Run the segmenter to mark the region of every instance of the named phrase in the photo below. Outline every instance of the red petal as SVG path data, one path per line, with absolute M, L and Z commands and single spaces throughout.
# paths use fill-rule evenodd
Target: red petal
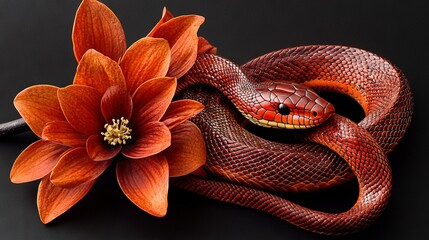
M 199 37 L 198 40 L 198 54 L 216 54 L 217 52 L 217 48 L 210 44 L 205 38 L 201 37 Z
M 68 149 L 68 147 L 50 142 L 40 140 L 35 142 L 26 148 L 18 157 L 13 165 L 10 175 L 10 178 L 13 183 L 20 183 L 27 182 L 39 179 L 49 174 L 59 160 L 61 155 Z
M 45 224 L 49 223 L 57 217 L 65 212 L 69 209 L 81 199 L 86 195 L 93 185 L 95 181 L 92 181 L 73 188 L 62 188 L 54 186 L 50 181 L 48 176 L 47 176 L 41 180 L 38 191 L 37 197 L 37 201 L 38 209 L 41 221 Z
M 159 39 L 146 37 L 139 40 L 131 46 L 127 50 L 120 62 L 120 64 L 126 79 L 128 91 L 132 94 L 141 84 L 150 79 L 160 77 L 165 77 L 170 63 L 170 49 L 168 43 L 165 39 Z
M 117 146 L 110 146 L 104 141 L 102 136 L 100 135 L 93 135 L 88 138 L 87 145 L 87 151 L 90 158 L 95 161 L 102 161 L 111 159 L 117 155 L 120 151 L 122 147 L 121 145 Z
M 100 109 L 101 95 L 97 90 L 91 87 L 78 85 L 72 85 L 58 90 L 58 97 L 63 112 L 67 120 L 74 129 L 87 135 L 97 134 L 101 132 L 105 123 Z
M 38 85 L 27 88 L 19 93 L 14 100 L 14 104 L 18 111 L 24 119 L 31 129 L 37 136 L 41 137 L 43 128 L 47 122 L 54 121 L 64 121 L 65 119 L 58 101 L 57 93 L 58 87 L 45 85 Z
M 148 37 L 152 37 L 153 34 L 160 26 L 174 17 L 170 11 L 169 12 L 165 6 L 163 9 L 163 10 L 161 19 L 159 21 L 151 31 L 148 35 Z
M 43 130 L 42 135 L 42 139 L 53 142 L 73 147 L 78 147 L 86 145 L 87 136 L 76 131 L 68 122 L 64 121 L 53 121 L 55 122 L 50 122 L 46 124 Z
M 197 101 L 186 99 L 182 100 L 180 100 L 172 102 L 169 106 L 166 112 L 162 118 L 161 121 L 163 122 L 171 129 L 196 115 L 204 109 L 204 105 Z
M 52 171 L 50 178 L 50 180 L 55 186 L 67 188 L 72 188 L 96 179 L 96 178 L 102 174 L 112 161 L 94 161 L 88 156 L 86 148 L 83 147 L 79 148 L 75 148 L 70 150 L 61 157 L 57 164 Z
M 124 53 L 126 49 L 126 42 L 125 35 L 120 22 L 113 12 L 101 2 L 94 0 L 83 0 L 76 14 L 73 28 L 72 37 L 75 57 L 79 61 L 85 52 L 90 49 L 94 49 L 100 52 L 114 60 L 117 62 Z
M 167 157 L 171 177 L 186 175 L 196 170 L 200 167 L 205 164 L 206 158 L 206 148 L 204 140 L 201 133 L 199 129 L 196 125 L 191 122 L 187 121 L 179 125 L 171 130 L 172 136 L 171 142 L 171 146 L 162 153 Z
M 134 159 L 147 157 L 158 153 L 170 146 L 171 142 L 171 135 L 170 131 L 164 123 L 158 122 L 151 122 L 140 126 L 133 131 L 133 140 L 127 148 L 123 148 L 122 153 L 126 156 Z
M 133 97 L 133 115 L 132 119 L 134 123 L 143 124 L 147 122 L 155 121 L 159 121 L 166 111 L 174 95 L 177 84 L 176 79 L 172 78 L 157 78 L 146 82 L 139 87 Z
M 130 119 L 132 111 L 133 106 L 132 99 L 128 92 L 124 89 L 120 87 L 116 86 L 112 86 L 105 92 L 102 98 L 101 103 L 101 110 L 103 115 L 106 122 L 110 122 L 114 119 L 119 119 L 123 117 L 127 119 Z
M 118 63 L 112 60 L 108 57 L 90 48 L 83 56 L 77 68 L 76 74 L 73 83 L 75 85 L 84 85 L 96 88 L 102 95 L 110 86 L 119 86 L 123 88 L 126 88 L 125 78 L 120 67 Z
M 118 162 L 116 172 L 119 185 L 126 196 L 136 205 L 143 210 L 154 216 L 161 217 L 165 216 L 167 209 L 168 201 L 167 203 L 168 187 L 168 164 L 165 158 L 161 155 L 156 155 L 142 159 L 124 159 Z
M 153 33 L 153 37 L 163 38 L 168 40 L 171 50 L 171 61 L 167 76 L 179 78 L 184 75 L 192 66 L 196 60 L 198 48 L 198 39 L 197 32 L 200 26 L 204 21 L 203 17 L 195 15 L 190 15 L 186 16 L 181 16 L 174 18 L 163 24 L 155 31 Z

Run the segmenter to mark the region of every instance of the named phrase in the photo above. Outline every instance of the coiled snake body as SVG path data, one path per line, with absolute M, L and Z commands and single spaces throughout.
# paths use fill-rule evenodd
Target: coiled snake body
M 185 91 L 184 97 L 196 99 L 206 105 L 206 109 L 192 120 L 201 128 L 207 145 L 208 159 L 204 169 L 209 173 L 208 177 L 189 176 L 177 179 L 173 182 L 176 186 L 207 197 L 256 209 L 269 213 L 307 230 L 323 234 L 348 234 L 367 226 L 379 216 L 386 206 L 391 191 L 391 171 L 386 156 L 398 143 L 403 136 L 411 120 L 413 100 L 409 85 L 399 70 L 383 58 L 363 50 L 340 46 L 304 46 L 272 52 L 255 59 L 240 67 L 220 57 L 212 55 L 200 55 L 194 66 L 180 82 L 179 92 L 190 85 L 207 84 L 219 89 L 222 94 L 212 89 L 191 89 Z M 310 191 L 330 187 L 349 180 L 354 176 L 358 179 L 359 196 L 354 206 L 344 213 L 326 213 L 309 209 L 275 195 L 274 191 Z M 273 142 L 258 137 L 244 129 L 237 120 L 237 113 L 224 96 L 254 123 L 276 127 L 293 128 L 293 124 L 317 126 L 304 130 L 297 130 L 292 133 L 306 143 L 288 144 Z M 313 93 L 308 87 L 317 90 L 339 92 L 350 96 L 357 100 L 364 110 L 366 117 L 357 124 L 332 112 L 334 107 Z M 298 93 L 298 97 L 286 94 L 309 90 L 309 94 Z M 260 104 L 245 105 L 256 97 Z M 282 81 L 292 81 L 292 87 L 283 86 Z M 271 92 L 255 95 L 254 91 Z M 300 99 L 306 100 L 306 104 L 300 104 Z M 293 83 L 303 84 L 307 87 L 301 87 Z M 274 102 L 266 103 L 267 98 Z

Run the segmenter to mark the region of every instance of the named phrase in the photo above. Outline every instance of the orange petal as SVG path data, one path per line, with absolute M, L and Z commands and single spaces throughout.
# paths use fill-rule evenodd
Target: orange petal
M 77 61 L 79 61 L 87 50 L 94 49 L 100 52 L 114 60 L 117 62 L 124 53 L 126 49 L 126 41 L 124 32 L 120 22 L 113 12 L 104 4 L 95 0 L 83 0 L 77 11 L 74 22 L 72 37 L 74 52 Z
M 102 174 L 112 161 L 94 161 L 88 156 L 86 148 L 82 147 L 76 148 L 70 150 L 61 157 L 57 164 L 52 171 L 50 177 L 50 181 L 56 186 L 66 188 L 72 188 L 91 181 L 94 180 Z
M 131 97 L 125 89 L 118 86 L 112 86 L 105 92 L 101 100 L 101 110 L 105 120 L 111 124 L 112 119 L 120 119 L 122 116 L 126 119 L 130 119 L 132 111 L 133 106 Z
M 74 129 L 84 134 L 88 135 L 97 134 L 101 132 L 105 123 L 105 121 L 101 113 L 100 104 L 102 96 L 95 88 L 79 85 L 71 85 L 58 90 L 58 98 L 63 112 L 67 120 Z
M 20 183 L 27 182 L 39 179 L 49 174 L 59 160 L 61 155 L 68 149 L 68 147 L 50 142 L 40 140 L 35 142 L 26 148 L 18 157 L 14 163 L 10 174 L 10 178 L 13 183 Z
M 183 99 L 185 100 L 180 100 L 172 102 L 169 106 L 167 110 L 161 120 L 163 122 L 167 125 L 169 129 L 171 129 L 187 120 L 188 119 L 196 115 L 204 109 L 204 105 L 197 101 L 188 99 Z
M 183 176 L 188 174 L 196 170 L 200 167 L 205 164 L 206 158 L 206 147 L 201 133 L 198 127 L 190 121 L 187 121 L 170 130 L 172 134 L 171 146 L 163 152 L 167 159 L 169 164 L 170 176 L 174 177 L 179 176 Z
M 217 48 L 210 44 L 205 38 L 201 37 L 199 37 L 198 40 L 198 54 L 216 54 L 217 52 Z
M 153 34 L 160 26 L 174 17 L 170 11 L 169 12 L 165 6 L 163 9 L 163 10 L 161 19 L 159 21 L 151 31 L 148 35 L 148 37 L 152 37 Z
M 170 131 L 164 123 L 160 122 L 149 122 L 134 129 L 132 137 L 133 137 L 131 145 L 127 145 L 127 148 L 123 148 L 122 153 L 127 157 L 135 159 L 142 158 L 157 154 L 165 149 L 170 146 L 171 142 L 171 135 Z
M 60 215 L 64 213 L 86 195 L 93 185 L 95 181 L 92 181 L 73 188 L 63 188 L 57 187 L 51 183 L 48 175 L 40 181 L 37 197 L 37 204 L 40 218 L 43 223 L 46 224 L 50 222 Z
M 43 130 L 42 135 L 42 139 L 53 142 L 73 147 L 81 147 L 86 145 L 87 136 L 76 131 L 68 122 L 64 121 L 53 121 L 55 122 L 50 122 L 46 124 Z
M 116 146 L 110 146 L 104 141 L 102 136 L 100 135 L 93 135 L 88 138 L 87 145 L 87 151 L 90 158 L 95 161 L 103 161 L 111 159 L 117 155 L 120 151 L 122 147 L 120 146 L 122 145 Z
M 133 97 L 133 114 L 132 121 L 141 125 L 147 122 L 159 121 L 166 111 L 171 102 L 176 90 L 177 82 L 175 78 L 156 78 L 146 82 L 139 87 L 136 91 Z
M 16 96 L 14 100 L 14 104 L 20 114 L 24 119 L 31 129 L 37 136 L 41 137 L 43 128 L 47 122 L 54 121 L 64 121 L 65 119 L 58 101 L 57 93 L 58 87 L 46 85 L 38 85 L 27 88 L 22 91 Z
M 129 47 L 120 62 L 120 64 L 126 79 L 128 91 L 132 94 L 141 84 L 150 79 L 160 77 L 165 77 L 170 63 L 170 49 L 168 43 L 165 39 L 159 39 L 147 37 L 139 40 Z
M 96 50 L 90 49 L 83 56 L 81 60 L 78 65 L 75 77 L 74 78 L 73 84 L 78 85 L 84 85 L 96 88 L 102 95 L 110 86 L 119 86 L 123 88 L 126 88 L 125 78 L 120 67 L 118 63 L 98 52 Z
M 154 216 L 161 217 L 165 216 L 168 204 L 167 200 L 168 190 L 168 182 L 169 176 L 168 171 L 168 164 L 164 156 L 160 155 L 156 155 L 141 159 L 123 159 L 118 162 L 116 170 L 117 178 L 119 185 L 126 196 L 136 205 L 143 210 Z
M 192 66 L 196 60 L 198 48 L 198 39 L 197 32 L 200 26 L 204 21 L 204 17 L 196 15 L 189 15 L 183 16 L 176 17 L 163 24 L 153 32 L 153 37 L 163 38 L 168 40 L 171 50 L 171 60 L 170 67 L 167 74 L 169 76 L 179 78 L 185 74 Z

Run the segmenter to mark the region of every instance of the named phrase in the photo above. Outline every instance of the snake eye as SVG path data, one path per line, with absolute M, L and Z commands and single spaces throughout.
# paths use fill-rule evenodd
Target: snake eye
M 290 109 L 284 104 L 282 103 L 278 105 L 278 112 L 283 115 L 288 115 L 290 113 Z
M 317 117 L 318 113 L 315 111 L 312 112 L 313 116 L 313 117 Z

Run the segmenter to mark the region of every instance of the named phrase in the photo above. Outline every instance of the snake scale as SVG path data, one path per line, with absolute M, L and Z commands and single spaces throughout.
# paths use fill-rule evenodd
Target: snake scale
M 413 109 L 413 99 L 409 84 L 399 69 L 383 58 L 367 51 L 343 46 L 315 45 L 284 49 L 263 55 L 241 66 L 215 55 L 200 55 L 192 69 L 180 80 L 178 89 L 184 97 L 196 99 L 205 105 L 206 109 L 192 120 L 200 127 L 206 142 L 208 158 L 204 169 L 206 176 L 188 176 L 174 179 L 173 184 L 178 187 L 216 200 L 232 203 L 269 213 L 304 229 L 321 234 L 338 235 L 355 232 L 367 226 L 380 216 L 387 204 L 391 189 L 391 171 L 386 155 L 393 150 L 405 133 L 410 123 Z M 250 115 L 241 105 L 253 96 L 259 85 L 269 86 L 264 90 L 272 91 L 276 87 L 269 87 L 274 83 L 281 84 L 285 81 L 293 82 L 288 84 L 302 84 L 294 87 L 298 93 L 301 85 L 303 90 L 335 92 L 351 96 L 361 105 L 366 117 L 357 124 L 337 114 L 333 113 L 319 125 L 305 130 L 283 130 L 297 139 L 298 143 L 284 143 L 269 141 L 255 135 L 244 128 L 239 113 Z M 359 187 L 359 196 L 353 207 L 342 213 L 327 213 L 309 209 L 277 196 L 276 192 L 291 191 L 295 192 L 312 191 L 331 187 L 349 180 L 356 176 Z M 268 117 L 274 118 L 282 110 L 278 104 L 261 104 L 275 112 Z M 304 114 L 309 119 L 319 114 L 311 110 L 293 110 L 293 114 Z M 317 103 L 326 109 L 328 104 L 311 98 L 312 106 Z M 264 98 L 279 100 L 276 94 L 265 94 Z M 288 97 L 289 104 L 297 104 L 297 98 Z M 215 88 L 195 88 L 201 84 L 209 85 Z M 308 124 L 297 120 L 301 124 Z

